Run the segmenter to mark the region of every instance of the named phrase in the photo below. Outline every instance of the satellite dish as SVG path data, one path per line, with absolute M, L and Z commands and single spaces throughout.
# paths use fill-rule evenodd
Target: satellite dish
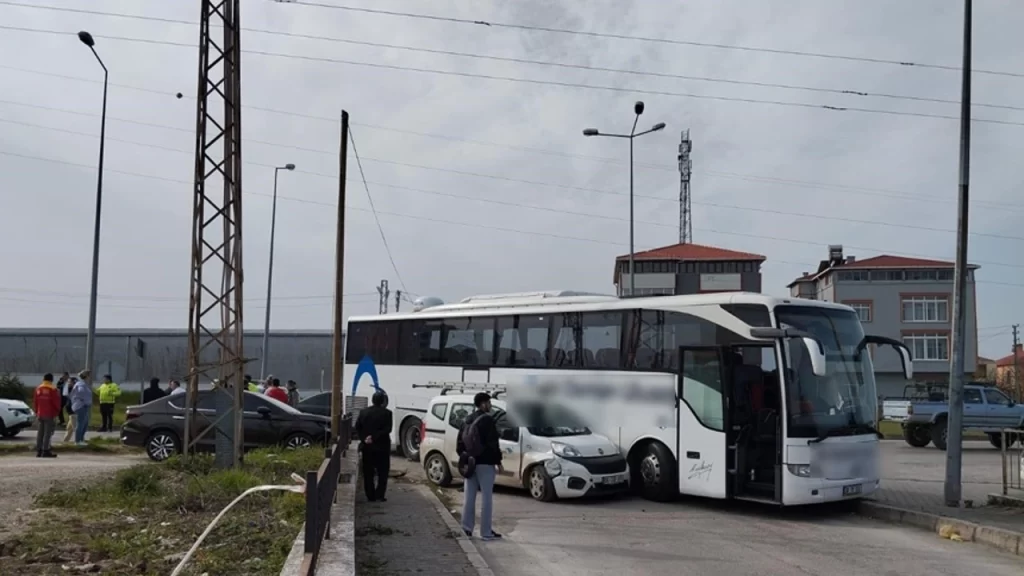
M 428 308 L 444 305 L 444 301 L 438 297 L 428 296 L 424 296 L 416 299 L 413 303 L 413 311 L 418 312 Z

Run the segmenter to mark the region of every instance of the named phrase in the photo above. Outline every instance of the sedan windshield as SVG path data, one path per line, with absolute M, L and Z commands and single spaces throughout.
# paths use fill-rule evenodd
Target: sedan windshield
M 865 336 L 860 321 L 854 311 L 808 306 L 777 306 L 775 312 L 780 328 L 794 328 L 811 333 L 824 347 L 826 358 L 826 376 L 814 376 L 805 346 L 798 339 L 784 342 L 787 365 L 785 385 L 789 437 L 816 438 L 830 435 L 870 434 L 876 423 L 876 387 L 870 355 L 867 350 L 857 350 Z

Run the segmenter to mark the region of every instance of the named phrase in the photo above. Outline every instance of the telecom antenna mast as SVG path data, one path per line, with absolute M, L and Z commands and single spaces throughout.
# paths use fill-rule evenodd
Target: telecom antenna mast
M 690 138 L 689 129 L 681 131 L 681 142 L 679 146 L 678 163 L 680 176 L 679 217 L 679 243 L 684 244 L 693 243 L 692 228 L 692 218 L 690 186 L 692 163 L 690 159 L 690 153 L 692 149 L 692 142 Z
M 184 433 L 184 454 L 189 457 L 199 436 L 215 433 L 216 462 L 221 468 L 241 465 L 243 455 L 242 434 L 243 373 L 246 360 L 243 356 L 241 105 L 239 0 L 200 0 L 201 7 L 198 52 L 197 110 L 188 342 L 187 405 Z M 196 410 L 200 381 L 213 384 L 217 417 L 213 425 L 197 433 Z

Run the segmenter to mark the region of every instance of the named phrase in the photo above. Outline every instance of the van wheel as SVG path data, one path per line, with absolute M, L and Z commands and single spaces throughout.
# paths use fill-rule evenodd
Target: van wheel
M 419 461 L 420 435 L 420 420 L 411 418 L 406 421 L 401 430 L 400 435 L 400 446 L 402 454 L 410 461 Z
M 635 472 L 636 485 L 644 498 L 655 501 L 664 502 L 672 500 L 678 493 L 676 469 L 675 460 L 667 448 L 659 442 L 651 442 L 644 447 L 637 457 L 637 462 L 632 467 Z
M 943 451 L 947 449 L 948 425 L 947 418 L 944 416 L 937 419 L 931 427 L 931 439 L 935 447 Z
M 552 480 L 541 463 L 530 468 L 527 473 L 526 486 L 531 496 L 536 500 L 544 502 L 550 502 L 556 499 L 555 491 Z
M 931 441 L 931 434 L 928 426 L 920 425 L 908 425 L 904 427 L 903 434 L 906 443 L 913 447 L 919 448 L 926 447 Z
M 433 452 L 428 456 L 424 462 L 424 468 L 425 474 L 430 481 L 436 485 L 443 487 L 447 487 L 451 485 L 452 481 L 452 476 L 450 468 L 445 458 L 441 453 Z

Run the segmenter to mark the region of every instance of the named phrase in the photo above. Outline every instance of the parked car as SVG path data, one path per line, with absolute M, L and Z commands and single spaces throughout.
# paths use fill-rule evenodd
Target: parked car
M 291 449 L 323 444 L 329 436 L 330 418 L 304 413 L 272 398 L 244 391 L 243 408 L 244 449 L 248 449 L 278 445 Z M 181 451 L 184 433 L 186 407 L 184 394 L 165 397 L 139 406 L 129 406 L 126 411 L 126 420 L 121 429 L 121 440 L 124 445 L 142 447 L 153 461 L 162 461 Z M 216 390 L 199 391 L 193 437 L 207 430 L 216 420 L 217 396 L 224 393 Z M 198 440 L 197 449 L 201 451 L 213 451 L 215 432 L 211 431 Z
M 16 437 L 23 430 L 31 426 L 35 420 L 35 415 L 32 409 L 24 402 L 20 400 L 8 399 L 0 399 L 0 435 L 6 438 Z
M 903 423 L 904 440 L 911 446 L 924 447 L 931 443 L 941 450 L 946 450 L 948 427 L 948 400 L 942 388 L 930 387 L 924 396 L 916 396 L 903 400 L 887 400 L 883 402 L 883 415 L 890 414 L 892 418 Z M 1024 429 L 1024 405 L 1017 404 L 996 387 L 978 383 L 965 384 L 962 430 L 977 430 L 985 433 L 994 447 L 1001 447 L 1003 429 Z M 904 412 L 899 414 L 900 406 Z
M 326 392 L 318 392 L 310 396 L 301 399 L 296 407 L 301 411 L 308 414 L 314 414 L 330 418 L 331 414 L 331 401 L 332 393 L 328 391 Z
M 626 460 L 612 442 L 581 425 L 538 427 L 519 426 L 509 418 L 504 401 L 494 399 L 491 405 L 500 437 L 504 471 L 496 477 L 496 484 L 528 490 L 533 499 L 551 501 L 557 498 L 574 498 L 601 493 L 624 492 L 629 488 L 629 472 Z M 440 486 L 448 486 L 458 472 L 457 435 L 467 416 L 473 412 L 473 395 L 463 394 L 447 395 L 443 394 L 432 399 L 422 424 L 420 447 L 427 479 Z M 533 406 L 542 410 L 559 411 L 547 420 L 572 425 L 572 416 L 561 409 L 546 406 Z

